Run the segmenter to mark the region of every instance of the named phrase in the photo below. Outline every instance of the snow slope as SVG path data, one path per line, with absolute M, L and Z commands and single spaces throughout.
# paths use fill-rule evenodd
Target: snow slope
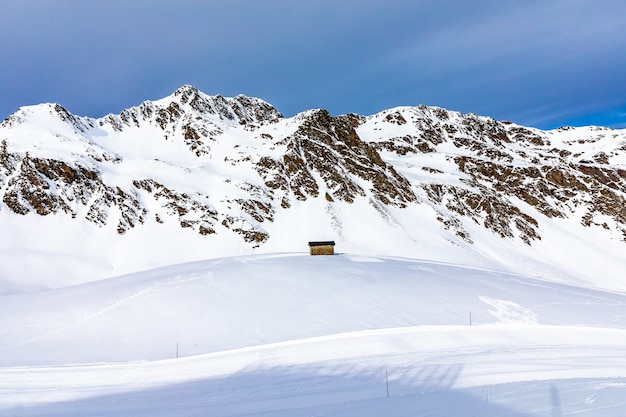
M 332 257 L 312 257 L 299 253 L 224 258 L 183 264 L 56 290 L 0 296 L 0 416 L 142 415 L 161 416 L 331 415 L 336 416 L 555 416 L 559 415 L 616 416 L 626 415 L 626 294 L 586 288 L 489 270 L 423 260 L 344 254 Z

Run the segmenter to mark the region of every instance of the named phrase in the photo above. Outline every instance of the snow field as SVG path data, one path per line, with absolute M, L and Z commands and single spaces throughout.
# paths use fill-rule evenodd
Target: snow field
M 413 259 L 345 254 L 332 257 L 311 257 L 298 252 L 203 260 L 55 290 L 0 296 L 0 416 L 138 416 L 300 416 L 304 415 L 359 416 L 503 416 L 507 417 L 579 415 L 591 417 L 622 416 L 626 413 L 626 295 L 495 271 Z
M 10 415 L 21 407 L 26 415 L 79 415 L 88 410 L 91 415 L 106 415 L 114 411 L 119 415 L 132 415 L 134 406 L 151 415 L 299 415 L 327 410 L 345 410 L 334 415 L 358 415 L 365 407 L 374 416 L 377 409 L 398 417 L 409 408 L 430 406 L 434 413 L 416 415 L 444 415 L 460 405 L 441 402 L 461 399 L 466 407 L 483 407 L 510 415 L 554 415 L 550 414 L 526 414 L 503 410 L 515 405 L 522 410 L 541 411 L 540 401 L 546 402 L 558 386 L 563 396 L 572 397 L 572 384 L 586 396 L 586 408 L 593 409 L 591 400 L 601 394 L 612 397 L 612 403 L 603 398 L 615 412 L 623 412 L 623 396 L 626 392 L 626 347 L 623 342 L 626 330 L 565 328 L 550 326 L 521 326 L 510 328 L 499 326 L 427 326 L 420 327 L 359 332 L 301 340 L 162 361 L 24 368 L 0 368 L 0 415 Z M 533 391 L 533 403 L 523 403 L 516 392 L 520 386 Z M 409 403 L 397 409 L 383 407 L 393 397 Z M 535 386 L 544 386 L 551 380 L 550 391 Z M 582 415 L 621 415 L 600 413 Z M 507 393 L 502 384 L 509 384 Z

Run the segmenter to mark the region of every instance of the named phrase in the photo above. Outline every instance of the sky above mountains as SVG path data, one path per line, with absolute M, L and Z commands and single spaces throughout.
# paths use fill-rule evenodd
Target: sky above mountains
M 246 0 L 215 1 L 115 0 L 102 1 L 58 0 L 53 2 L 0 0 L 0 51 L 0 120 L 24 105 L 56 101 L 75 114 L 96 117 L 168 95 L 183 84 L 191 84 L 208 94 L 230 96 L 241 94 L 263 98 L 287 116 L 312 108 L 325 108 L 333 114 L 356 113 L 367 115 L 395 106 L 425 104 L 465 112 L 470 112 L 540 128 L 594 124 L 626 128 L 626 53 L 626 3 L 620 0 L 462 1 L 358 1 L 318 0 L 314 1 Z

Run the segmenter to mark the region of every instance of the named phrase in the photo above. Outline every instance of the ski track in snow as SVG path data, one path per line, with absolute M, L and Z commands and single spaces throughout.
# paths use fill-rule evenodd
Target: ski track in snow
M 119 299 L 100 309 L 91 313 L 85 315 L 68 324 L 51 331 L 42 334 L 36 337 L 26 339 L 16 343 L 4 346 L 6 348 L 20 346 L 58 334 L 85 323 L 111 311 L 134 299 L 153 292 L 159 288 L 175 283 L 182 283 L 188 281 L 192 281 L 201 277 L 197 274 L 179 275 L 173 278 L 165 279 L 143 288 L 123 298 Z

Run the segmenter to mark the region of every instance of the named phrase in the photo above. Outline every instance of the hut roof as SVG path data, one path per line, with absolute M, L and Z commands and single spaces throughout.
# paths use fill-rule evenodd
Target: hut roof
M 332 241 L 312 241 L 307 244 L 311 247 L 316 246 L 334 246 L 336 242 Z

